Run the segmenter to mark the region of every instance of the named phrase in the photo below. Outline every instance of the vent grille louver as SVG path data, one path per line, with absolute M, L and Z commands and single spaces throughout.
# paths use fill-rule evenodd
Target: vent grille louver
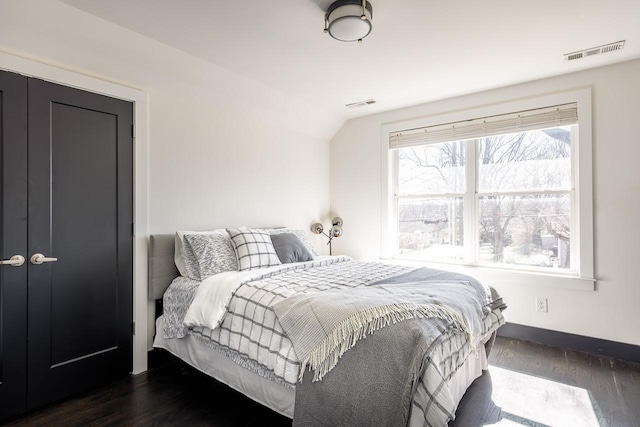
M 605 53 L 613 51 L 621 50 L 624 46 L 624 41 L 623 41 L 615 44 L 606 46 L 602 48 L 602 53 Z
M 624 40 L 593 48 L 586 49 L 581 51 L 564 54 L 565 61 L 571 61 L 600 54 L 612 52 L 622 50 L 626 41 Z

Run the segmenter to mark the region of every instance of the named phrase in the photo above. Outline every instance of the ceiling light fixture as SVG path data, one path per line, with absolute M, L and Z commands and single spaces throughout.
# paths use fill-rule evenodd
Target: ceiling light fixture
M 325 27 L 324 32 L 329 34 L 336 40 L 347 42 L 361 41 L 372 31 L 372 6 L 370 2 L 365 0 L 338 0 L 330 5 L 325 15 Z

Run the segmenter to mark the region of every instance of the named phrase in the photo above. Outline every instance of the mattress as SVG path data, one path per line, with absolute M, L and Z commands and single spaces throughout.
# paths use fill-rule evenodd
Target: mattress
M 241 366 L 219 352 L 206 345 L 203 341 L 192 335 L 188 335 L 182 338 L 165 339 L 162 333 L 157 333 L 152 347 L 164 349 L 185 362 L 192 367 L 242 393 L 253 400 L 289 418 L 293 418 L 295 394 L 295 389 L 276 383 Z M 163 315 L 156 320 L 156 331 L 163 331 Z

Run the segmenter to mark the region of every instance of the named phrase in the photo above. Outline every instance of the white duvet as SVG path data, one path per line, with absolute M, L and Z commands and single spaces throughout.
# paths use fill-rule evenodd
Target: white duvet
M 295 266 L 312 265 L 318 261 L 333 258 L 347 258 L 345 257 L 337 257 L 319 256 L 313 261 L 297 263 L 284 264 L 267 268 L 245 271 L 228 271 L 211 276 L 202 281 L 197 290 L 183 322 L 186 327 L 204 327 L 212 330 L 220 325 L 225 315 L 234 292 L 243 284 L 271 274 L 280 270 L 290 269 Z

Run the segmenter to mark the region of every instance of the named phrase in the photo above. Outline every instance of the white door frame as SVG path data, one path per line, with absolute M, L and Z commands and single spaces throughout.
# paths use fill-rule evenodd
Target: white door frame
M 147 95 L 144 91 L 97 78 L 35 60 L 0 51 L 0 69 L 116 98 L 132 102 L 134 106 L 134 121 L 135 129 L 134 148 L 134 207 L 135 235 L 134 240 L 133 319 L 135 323 L 135 333 L 133 337 L 133 375 L 147 370 L 148 332 L 148 280 L 147 276 L 148 222 L 147 202 L 148 182 L 147 131 Z

